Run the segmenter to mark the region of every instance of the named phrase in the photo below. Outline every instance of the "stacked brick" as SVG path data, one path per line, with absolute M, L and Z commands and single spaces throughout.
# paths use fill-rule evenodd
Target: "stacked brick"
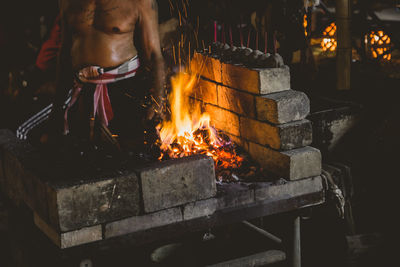
M 320 176 L 283 183 L 279 180 L 275 182 L 233 183 L 216 186 L 213 160 L 209 157 L 201 155 L 154 163 L 144 166 L 137 166 L 132 169 L 107 170 L 81 173 L 67 162 L 53 161 L 29 145 L 26 141 L 20 140 L 10 131 L 0 129 L 0 190 L 16 204 L 25 203 L 33 212 L 35 225 L 52 240 L 54 244 L 63 249 L 129 234 L 138 234 L 138 243 L 150 237 L 152 231 L 170 233 L 171 229 L 176 229 L 180 232 L 185 231 L 189 228 L 198 231 L 204 223 L 208 229 L 222 221 L 237 221 L 239 212 L 244 220 L 292 210 L 311 205 L 321 204 L 324 200 L 323 181 Z
M 321 155 L 319 150 L 309 146 L 312 141 L 312 129 L 311 122 L 305 119 L 310 110 L 310 103 L 308 98 L 304 93 L 290 89 L 290 72 L 288 67 L 255 69 L 223 62 L 216 58 L 200 53 L 195 53 L 191 65 L 191 71 L 200 74 L 199 82 L 191 96 L 195 102 L 200 102 L 205 110 L 210 114 L 215 127 L 227 133 L 232 139 L 240 145 L 259 163 L 273 173 L 287 179 L 292 180 L 321 175 Z

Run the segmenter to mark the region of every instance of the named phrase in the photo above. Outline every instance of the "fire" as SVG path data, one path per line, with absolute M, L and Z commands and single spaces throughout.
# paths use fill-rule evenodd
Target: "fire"
M 213 127 L 210 115 L 202 111 L 201 105 L 194 102 L 190 97 L 196 90 L 198 84 L 199 74 L 200 70 L 191 69 L 187 69 L 183 66 L 191 66 L 191 55 L 194 49 L 199 49 L 199 44 L 203 43 L 203 50 L 205 46 L 204 40 L 199 40 L 199 31 L 200 25 L 199 16 L 197 19 L 197 25 L 191 25 L 189 32 L 184 32 L 186 24 L 191 21 L 188 17 L 190 10 L 189 1 L 170 1 L 171 12 L 176 9 L 182 31 L 180 37 L 172 47 L 172 54 L 176 68 L 179 67 L 179 72 L 171 78 L 171 91 L 168 97 L 170 112 L 170 116 L 169 120 L 164 120 L 157 128 L 159 136 L 158 144 L 161 150 L 161 154 L 158 160 L 164 160 L 174 158 L 180 158 L 197 154 L 203 154 L 214 158 L 216 176 L 219 181 L 231 181 L 238 180 L 238 174 L 241 177 L 249 177 L 259 170 L 247 159 L 237 154 L 235 144 L 224 134 Z M 205 67 L 204 61 L 199 67 L 200 69 Z
M 194 74 L 189 74 L 181 72 L 171 78 L 172 91 L 169 96 L 169 100 L 171 111 L 171 116 L 170 120 L 162 122 L 158 129 L 161 143 L 160 146 L 162 153 L 159 160 L 171 158 L 178 158 L 198 154 L 204 154 L 213 158 L 215 163 L 217 177 L 220 177 L 219 172 L 228 169 L 235 169 L 240 167 L 244 159 L 236 154 L 233 143 L 229 139 L 222 137 L 212 125 L 210 115 L 201 111 L 200 105 L 192 105 L 189 95 L 196 87 L 198 76 Z
M 202 114 L 200 106 L 191 107 L 189 100 L 189 94 L 193 89 L 197 81 L 197 76 L 181 72 L 171 78 L 171 84 L 173 89 L 169 97 L 171 108 L 171 120 L 163 122 L 159 131 L 161 142 L 161 150 L 169 152 L 169 156 L 173 158 L 183 156 L 187 156 L 206 149 L 209 144 L 212 147 L 220 145 L 216 131 L 210 126 L 210 116 L 206 113 Z M 205 131 L 208 138 L 208 143 L 205 142 L 203 135 L 200 131 Z M 209 152 L 206 153 L 211 156 Z

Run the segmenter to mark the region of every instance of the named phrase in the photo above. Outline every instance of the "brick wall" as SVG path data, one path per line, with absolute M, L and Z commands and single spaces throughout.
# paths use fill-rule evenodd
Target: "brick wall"
M 195 102 L 200 102 L 204 110 L 210 114 L 215 127 L 227 133 L 231 138 L 245 149 L 261 165 L 277 175 L 292 180 L 319 175 L 321 171 L 321 156 L 320 151 L 309 146 L 312 141 L 312 131 L 311 122 L 305 119 L 310 110 L 310 103 L 308 98 L 304 93 L 290 89 L 290 72 L 287 66 L 279 68 L 251 69 L 241 65 L 235 65 L 223 62 L 210 56 L 195 52 L 191 65 L 192 72 L 200 74 L 199 82 L 191 96 Z

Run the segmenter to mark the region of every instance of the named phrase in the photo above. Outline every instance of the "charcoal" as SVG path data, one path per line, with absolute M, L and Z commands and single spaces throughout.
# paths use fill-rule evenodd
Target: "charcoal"
M 253 51 L 250 55 L 248 60 L 247 65 L 251 67 L 257 67 L 258 65 L 259 57 L 263 55 L 264 53 L 259 50 L 253 50 Z
M 232 55 L 232 59 L 234 63 L 239 64 L 241 63 L 242 58 L 242 54 L 246 48 L 247 47 L 238 47 Z
M 279 54 L 275 53 L 276 54 L 273 54 L 266 59 L 262 61 L 261 66 L 261 67 L 266 68 L 279 68 L 283 66 L 284 64 L 283 59 Z
M 246 65 L 251 62 L 251 58 L 250 56 L 253 52 L 253 50 L 249 48 L 245 48 L 242 53 L 241 56 L 241 63 Z
M 262 67 L 264 62 L 270 57 L 270 54 L 268 53 L 263 53 L 263 54 L 259 56 L 256 62 L 256 64 L 258 67 Z

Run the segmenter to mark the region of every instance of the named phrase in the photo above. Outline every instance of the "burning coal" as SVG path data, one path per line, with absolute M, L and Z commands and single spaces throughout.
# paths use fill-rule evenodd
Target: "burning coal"
M 172 91 L 169 96 L 169 100 L 171 111 L 171 116 L 170 120 L 162 122 L 158 128 L 160 140 L 161 155 L 159 160 L 174 158 L 179 158 L 197 154 L 204 154 L 213 158 L 215 163 L 216 177 L 220 180 L 238 180 L 239 178 L 234 175 L 235 170 L 241 168 L 244 158 L 236 153 L 236 146 L 227 136 L 220 133 L 212 126 L 212 120 L 208 114 L 202 112 L 200 106 L 191 104 L 189 95 L 196 87 L 198 76 L 181 72 L 171 78 Z

